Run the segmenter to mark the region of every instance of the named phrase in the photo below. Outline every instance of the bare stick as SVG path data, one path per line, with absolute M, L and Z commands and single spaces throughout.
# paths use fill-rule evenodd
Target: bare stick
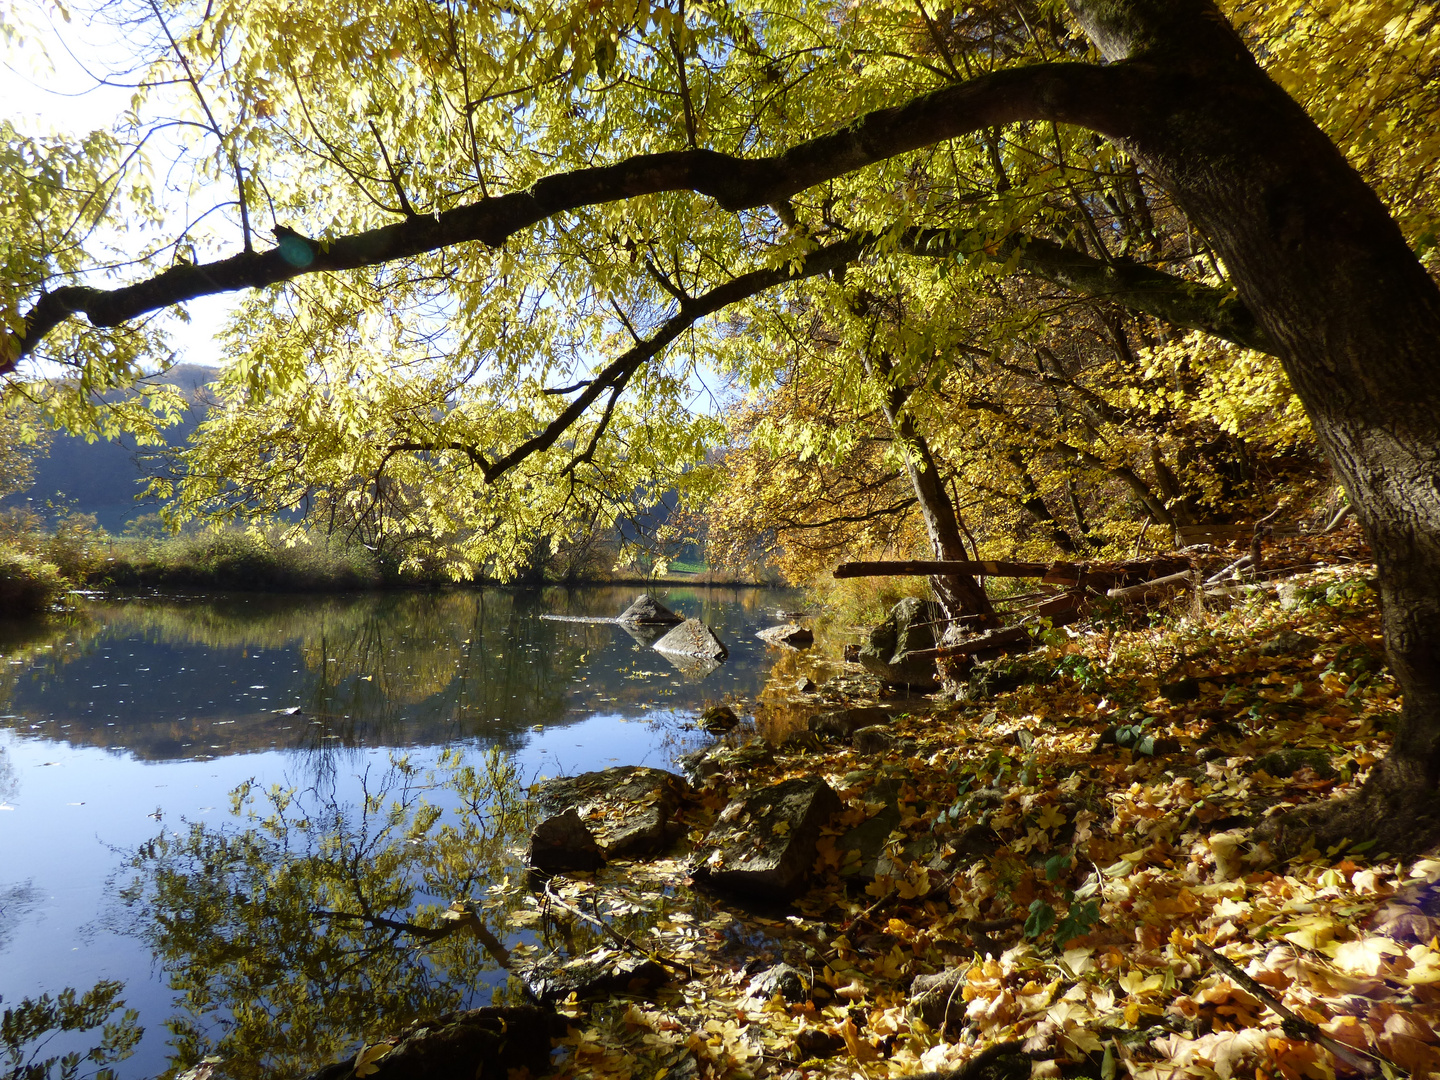
M 1361 1075 L 1372 1076 L 1380 1070 L 1374 1056 L 1360 1053 L 1325 1034 L 1318 1026 L 1291 1011 L 1262 985 L 1209 945 L 1197 940 L 1195 944 L 1223 973 L 1261 1001 L 1284 1020 L 1288 1029 L 1321 1046 Z

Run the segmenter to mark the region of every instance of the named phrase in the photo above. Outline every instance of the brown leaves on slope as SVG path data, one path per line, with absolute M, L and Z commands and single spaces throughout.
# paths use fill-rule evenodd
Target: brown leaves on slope
M 674 888 L 679 863 L 626 868 L 631 888 L 639 875 L 672 892 L 647 941 L 661 953 L 694 962 L 697 974 L 650 1004 L 614 1002 L 580 1010 L 560 1075 L 634 1077 L 890 1077 L 959 1067 L 990 1045 L 1021 1040 L 1032 1056 L 1034 1077 L 1330 1079 L 1363 1073 L 1388 1076 L 1440 1074 L 1440 858 L 1403 862 L 1356 842 L 1312 852 L 1281 866 L 1249 830 L 1270 813 L 1355 790 L 1384 752 L 1399 704 L 1381 659 L 1375 601 L 1359 567 L 1320 570 L 1296 581 L 1288 611 L 1263 597 L 1219 615 L 1187 616 L 1168 628 L 1072 630 L 1007 669 L 1020 688 L 897 721 L 894 734 L 916 740 L 917 754 L 879 760 L 844 749 L 780 755 L 771 771 L 715 776 L 694 822 L 697 833 L 733 791 L 787 775 L 823 775 L 847 804 L 820 842 L 816 886 L 790 910 L 765 916 Z M 895 822 L 873 880 L 858 878 L 859 858 L 841 839 L 849 829 L 884 812 Z M 800 1001 L 747 996 L 751 971 L 783 958 L 806 975 L 807 994 Z M 1243 983 L 1250 981 L 1304 1021 L 1290 1025 Z M 1249 977 L 1232 979 L 1205 955 L 1211 945 Z M 1316 1030 L 1352 1053 L 1349 1063 L 1316 1042 Z

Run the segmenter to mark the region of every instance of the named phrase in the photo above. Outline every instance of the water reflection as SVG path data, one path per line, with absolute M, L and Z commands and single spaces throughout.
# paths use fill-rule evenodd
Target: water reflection
M 492 883 L 518 878 L 512 854 L 528 823 L 513 765 L 495 750 L 474 765 L 444 754 L 437 769 L 421 772 L 402 758 L 363 776 L 358 793 L 330 783 L 303 791 L 240 789 L 231 822 L 162 833 L 141 847 L 130 864 L 134 876 L 122 893 L 124 931 L 144 939 L 165 973 L 178 1007 L 168 1020 L 170 1068 L 185 1069 L 218 1054 L 228 1076 L 299 1075 L 346 1055 L 359 1040 L 394 1032 L 412 1020 L 488 1002 L 502 980 L 503 947 L 495 948 L 522 893 Z M 446 910 L 449 899 L 467 901 L 464 912 Z
M 491 747 L 518 764 L 523 776 L 640 763 L 663 766 L 704 736 L 687 728 L 696 710 L 722 699 L 758 699 L 778 659 L 787 682 L 804 673 L 819 681 L 841 641 L 799 654 L 770 648 L 753 638 L 795 594 L 757 589 L 669 589 L 660 598 L 676 613 L 705 620 L 731 650 L 727 661 L 695 683 L 618 625 L 548 622 L 541 613 L 610 618 L 626 608 L 639 590 L 632 586 L 304 597 L 264 596 L 92 598 L 66 621 L 0 629 L 0 748 L 0 829 L 0 994 L 8 1001 L 119 975 L 148 1032 L 135 1057 L 116 1070 L 126 1078 L 159 1075 L 177 1051 L 186 1061 L 215 1047 L 260 1061 L 265 1041 L 292 1062 L 326 1060 L 339 1038 L 420 1009 L 487 995 L 501 980 L 473 937 L 411 951 L 414 935 L 323 916 L 317 910 L 354 914 L 357 894 L 324 875 L 351 860 L 367 775 L 398 748 L 426 766 L 457 745 L 475 757 Z M 369 851 L 378 867 L 400 859 L 384 879 L 367 880 L 365 902 L 397 921 L 432 927 L 442 906 L 465 895 L 481 899 L 505 871 L 494 849 L 443 864 L 442 845 L 408 844 L 408 835 L 390 849 Z M 286 842 L 255 827 L 193 825 L 223 818 L 227 791 L 248 777 L 330 794 L 331 812 L 287 818 Z M 321 994 L 334 1024 L 311 1035 L 282 1028 L 289 1009 L 319 1024 L 319 1007 L 301 993 Z M 114 902 L 106 877 L 122 883 L 138 875 L 130 909 L 95 922 Z M 142 857 L 116 878 L 118 861 L 138 846 Z M 309 981 L 287 981 L 284 966 L 292 963 Z M 134 922 L 143 939 L 110 933 Z M 424 797 L 459 804 L 436 788 Z
M 670 590 L 666 604 L 712 624 L 733 650 L 724 665 L 690 662 L 653 651 L 648 634 L 612 625 L 544 621 L 540 613 L 594 616 L 613 615 L 633 600 L 633 586 L 583 589 L 487 590 L 318 597 L 235 595 L 216 598 L 148 597 L 86 603 L 82 617 L 11 649 L 0 682 L 0 722 L 48 738 L 121 750 L 143 759 L 205 758 L 266 749 L 431 745 L 474 739 L 513 752 L 531 728 L 570 724 L 603 711 L 632 716 L 659 709 L 688 709 L 722 697 L 753 695 L 764 682 L 768 651 L 752 637 L 787 594 L 771 590 L 729 589 Z

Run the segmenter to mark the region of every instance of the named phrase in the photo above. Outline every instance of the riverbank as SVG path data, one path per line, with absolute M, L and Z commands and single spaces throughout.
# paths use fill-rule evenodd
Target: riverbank
M 1418 1075 L 1440 1065 L 1440 955 L 1431 903 L 1440 860 L 1401 858 L 1362 843 L 1318 851 L 1299 842 L 1281 862 L 1262 828 L 1276 814 L 1355 792 L 1388 747 L 1401 704 L 1378 647 L 1378 602 L 1363 565 L 1331 567 L 1293 580 L 1284 603 L 1260 587 L 1220 611 L 1178 611 L 1151 626 L 1092 625 L 1019 659 L 988 664 L 970 680 L 963 702 L 893 702 L 898 717 L 855 733 L 805 720 L 828 706 L 812 698 L 757 709 L 753 753 L 720 752 L 681 816 L 689 839 L 665 858 L 561 877 L 525 900 L 536 926 L 583 911 L 633 910 L 648 882 L 658 919 L 647 933 L 602 940 L 606 955 L 649 959 L 652 984 L 636 996 L 597 989 L 559 1004 L 570 1025 L 556 1076 L 874 1077 L 965 1076 L 1084 1078 L 1127 1071 L 1136 1077 L 1240 1075 L 1334 1076 L 1375 1057 Z M 804 887 L 794 897 L 743 895 L 726 888 L 673 890 L 674 881 L 724 880 L 730 857 L 712 836 L 741 821 L 759 847 L 802 827 L 771 824 L 765 792 L 817 781 L 832 791 L 838 808 L 813 838 Z
M 381 558 L 362 544 L 322 536 L 256 533 L 242 530 L 210 531 L 158 537 L 112 536 L 85 520 L 85 515 L 72 515 L 51 532 L 12 529 L 0 536 L 0 617 L 21 617 L 44 612 L 62 601 L 67 590 L 148 587 L 284 593 L 331 593 L 399 588 L 480 587 L 491 585 L 597 585 L 773 587 L 778 583 L 705 567 L 654 575 L 632 569 L 607 571 L 592 565 L 584 569 L 539 567 L 507 583 L 482 575 L 458 581 L 439 569 L 398 566 Z

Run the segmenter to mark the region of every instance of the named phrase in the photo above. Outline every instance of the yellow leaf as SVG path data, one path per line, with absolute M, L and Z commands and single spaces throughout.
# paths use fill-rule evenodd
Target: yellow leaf
M 1040 827 L 1050 831 L 1066 823 L 1065 816 L 1056 805 L 1051 804 L 1044 807 L 1038 817 L 1038 823 Z
M 366 1077 L 378 1072 L 378 1067 L 375 1063 L 389 1053 L 392 1049 L 391 1045 L 384 1043 L 366 1045 L 355 1058 L 354 1075 L 359 1078 Z

